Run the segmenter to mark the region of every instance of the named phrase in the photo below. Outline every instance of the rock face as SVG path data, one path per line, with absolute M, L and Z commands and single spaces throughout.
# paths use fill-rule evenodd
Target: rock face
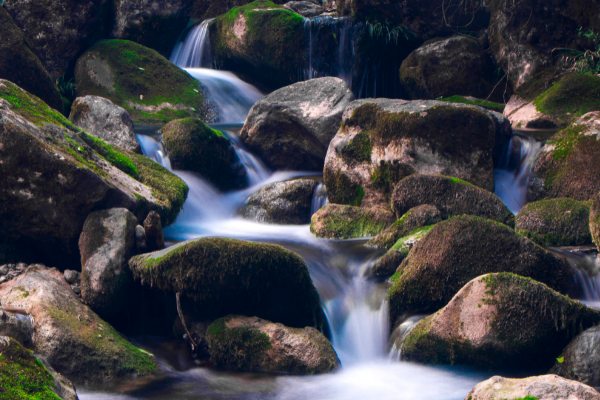
M 509 121 L 499 114 L 474 106 L 436 101 L 412 101 L 381 99 L 366 99 L 353 102 L 344 112 L 342 126 L 330 144 L 325 162 L 324 177 L 330 202 L 359 206 L 388 205 L 396 182 L 413 173 L 442 174 L 460 178 L 490 191 L 494 191 L 493 165 L 510 136 Z
M 130 260 L 130 266 L 136 279 L 165 291 L 173 291 L 178 292 L 192 299 L 202 318 L 214 318 L 231 313 L 254 315 L 294 327 L 314 326 L 320 329 L 324 322 L 319 297 L 311 279 L 306 265 L 297 255 L 278 246 L 261 244 L 231 239 L 215 238 L 207 238 L 184 242 L 161 251 L 134 257 Z
M 327 77 L 296 83 L 278 90 L 260 100 L 252 107 L 241 132 L 241 138 L 247 146 L 253 150 L 273 169 L 322 170 L 329 143 L 339 128 L 344 110 L 354 100 L 354 96 L 344 81 L 337 78 Z
M 325 238 L 340 238 L 345 239 L 367 237 L 376 235 L 380 233 L 390 226 L 396 219 L 393 213 L 383 208 L 361 208 L 357 207 L 333 204 L 327 204 L 312 216 L 310 230 L 314 234 L 318 237 Z
M 496 68 L 494 61 L 474 39 L 463 36 L 453 36 L 449 38 L 431 40 L 413 52 L 404 60 L 400 69 L 400 78 L 402 87 L 408 99 L 434 99 L 458 95 L 471 96 L 486 99 L 491 95 L 498 80 L 495 76 Z M 492 97 L 492 101 L 502 101 L 503 86 L 501 90 L 497 90 Z
M 22 347 L 18 341 L 10 337 L 0 335 L 0 352 L 3 356 L 0 360 L 0 377 L 2 377 L 2 386 L 0 390 L 0 396 L 7 399 L 19 399 L 28 398 L 74 400 L 78 399 L 75 389 L 70 381 L 58 374 L 48 365 L 34 355 L 28 350 Z
M 199 119 L 193 118 L 172 121 L 161 129 L 162 139 L 174 169 L 190 170 L 199 174 L 221 190 L 224 191 L 236 188 L 241 188 L 247 185 L 247 179 L 245 171 L 229 139 L 220 132 L 210 128 Z
M 331 344 L 322 333 L 311 327 L 299 328 L 289 328 L 279 323 L 275 323 L 255 317 L 250 317 L 231 315 L 214 321 L 207 331 L 207 338 L 211 361 L 218 367 L 232 370 L 285 373 L 300 375 L 305 375 L 332 372 L 340 367 L 340 362 Z
M 53 108 L 62 111 L 62 101 L 61 96 L 52 78 L 46 70 L 38 58 L 31 50 L 23 33 L 13 21 L 5 8 L 0 7 L 0 35 L 3 39 L 0 43 L 0 54 L 2 54 L 0 61 L 0 79 L 8 80 L 39 97 Z
M 562 378 L 555 375 L 545 375 L 519 379 L 504 378 L 499 376 L 495 376 L 476 385 L 473 389 L 467 396 L 466 400 L 494 400 L 500 398 L 510 400 L 517 400 L 527 398 L 528 396 L 540 400 L 570 399 L 585 400 L 596 400 L 600 399 L 600 394 L 592 388 L 574 381 Z
M 107 210 L 93 212 L 87 217 L 79 241 L 82 268 L 81 281 L 82 296 L 88 306 L 103 318 L 109 318 L 117 314 L 126 302 L 128 287 L 132 282 L 128 264 L 128 260 L 134 251 L 135 243 L 135 231 L 137 224 L 137 218 L 125 208 L 114 208 Z
M 81 97 L 91 95 L 103 97 L 124 108 L 130 115 L 135 123 L 165 123 L 172 120 L 195 116 L 201 116 L 204 109 L 204 100 L 198 81 L 153 50 L 127 40 L 108 40 L 97 43 L 78 59 L 75 70 L 77 86 L 77 95 Z
M 406 312 L 422 313 L 433 312 L 446 305 L 459 290 L 469 281 L 482 274 L 500 272 L 510 272 L 535 279 L 565 294 L 574 273 L 565 262 L 507 227 L 496 222 L 473 216 L 459 216 L 436 224 L 422 240 L 417 243 L 397 271 L 397 278 L 389 294 L 391 321 Z
M 600 365 L 600 354 L 599 350 L 600 334 L 600 326 L 597 325 L 586 330 L 579 334 L 563 351 L 560 358 L 564 359 L 562 363 L 556 362 L 550 372 L 566 378 L 578 381 L 597 388 L 600 384 L 600 373 L 598 368 Z
M 500 367 L 551 366 L 560 352 L 579 332 L 600 322 L 599 312 L 552 290 L 545 285 L 531 279 L 508 273 L 498 273 L 476 278 L 466 284 L 443 309 L 419 322 L 403 342 L 402 354 L 405 359 L 430 363 L 482 365 Z
M 514 216 L 499 198 L 492 193 L 455 178 L 436 175 L 419 175 L 415 174 L 404 179 L 397 184 L 393 193 L 392 204 L 394 210 L 399 219 L 412 208 L 425 204 L 433 205 L 440 210 L 443 219 L 458 215 L 474 215 L 488 219 L 497 221 L 509 226 L 514 226 Z
M 73 124 L 86 131 L 93 136 L 101 139 L 108 143 L 121 147 L 127 150 L 141 154 L 141 148 L 136 138 L 133 121 L 125 109 L 114 104 L 110 100 L 96 96 L 86 96 L 75 99 L 73 103 L 69 119 Z
M 592 244 L 592 240 L 590 232 L 590 209 L 587 204 L 570 199 L 550 199 L 527 204 L 517 215 L 515 228 L 517 232 L 542 246 L 563 246 Z
M 535 201 L 544 198 L 570 198 L 581 201 L 591 200 L 600 190 L 600 182 L 596 177 L 600 167 L 600 111 L 596 111 L 585 114 L 569 127 L 552 136 L 541 149 L 534 162 L 532 169 L 534 176 L 529 186 L 527 195 L 529 201 Z
M 297 13 L 306 18 L 315 17 L 327 11 L 321 6 L 310 1 L 292 1 L 284 4 L 284 8 L 285 7 Z
M 132 345 L 117 332 L 80 301 L 63 278 L 63 274 L 56 270 L 35 266 L 29 268 L 25 274 L 12 281 L 0 285 L 0 296 L 3 308 L 8 306 L 25 309 L 34 319 L 33 334 L 35 339 L 32 350 L 43 357 L 60 373 L 76 383 L 83 382 L 96 382 L 120 377 L 141 376 L 151 374 L 156 368 L 156 364 L 149 356 Z
M 161 250 L 165 247 L 164 237 L 160 215 L 156 211 L 151 211 L 143 222 L 143 226 L 146 240 L 146 244 L 149 251 Z
M 287 224 L 295 224 L 297 225 L 310 223 L 311 215 L 311 207 L 313 194 L 318 182 L 310 179 L 299 179 L 297 180 L 273 183 L 264 187 L 254 194 L 249 198 L 246 206 L 242 209 L 241 214 L 244 218 L 264 223 Z

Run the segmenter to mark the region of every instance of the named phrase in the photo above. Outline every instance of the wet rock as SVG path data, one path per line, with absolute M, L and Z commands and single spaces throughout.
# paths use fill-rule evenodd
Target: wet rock
M 87 96 L 77 98 L 73 103 L 69 119 L 75 125 L 84 130 L 89 134 L 93 136 L 101 139 L 108 143 L 121 147 L 127 150 L 141 154 L 141 148 L 136 137 L 133 122 L 127 112 L 121 107 L 117 106 L 107 99 L 96 96 Z
M 509 226 L 514 226 L 514 215 L 496 195 L 461 180 L 445 176 L 435 175 L 423 175 L 415 174 L 404 179 L 397 184 L 393 192 L 392 205 L 396 215 L 400 218 L 412 208 L 425 204 L 433 205 L 440 210 L 443 219 L 458 215 L 474 215 L 497 221 Z
M 600 354 L 599 350 L 600 338 L 600 324 L 585 330 L 572 340 L 566 348 L 562 352 L 559 358 L 562 362 L 556 362 L 550 371 L 550 373 L 558 375 L 568 379 L 575 380 L 594 387 L 600 386 Z
M 143 252 L 147 249 L 145 231 L 142 225 L 137 225 L 134 230 L 135 236 L 135 247 L 138 253 Z
M 160 215 L 154 211 L 151 211 L 148 215 L 144 221 L 144 228 L 146 239 L 146 244 L 149 251 L 160 250 L 164 248 L 165 244 Z
M 310 1 L 292 1 L 284 4 L 284 8 L 285 7 L 297 13 L 306 18 L 315 17 L 326 12 L 326 9 L 321 6 Z
M 498 85 L 499 89 L 494 91 L 497 82 L 496 67 L 494 61 L 474 39 L 464 36 L 453 36 L 449 38 L 434 39 L 427 42 L 409 55 L 402 63 L 400 70 L 400 81 L 405 94 L 410 99 L 434 99 L 458 95 L 471 96 L 486 99 L 491 97 L 492 101 L 502 101 L 505 85 Z
M 272 168 L 277 169 L 309 170 L 313 171 L 322 170 L 328 146 L 340 126 L 344 110 L 354 100 L 354 96 L 344 81 L 338 78 L 326 77 L 297 83 L 280 89 L 261 99 L 252 107 L 241 132 L 241 140 Z
M 70 270 L 65 270 L 64 273 L 64 277 L 66 281 L 70 284 L 75 284 L 75 283 L 80 281 L 80 274 L 78 271 Z
M 202 120 L 194 118 L 188 118 L 172 121 L 161 129 L 162 139 L 170 158 L 172 167 L 176 169 L 194 171 L 223 191 L 242 188 L 248 184 L 245 170 L 241 165 L 238 157 L 229 139 L 221 132 L 208 127 Z
M 445 306 L 463 286 L 476 277 L 487 273 L 510 272 L 535 279 L 562 293 L 566 293 L 573 278 L 573 272 L 566 262 L 527 239 L 517 234 L 507 226 L 475 216 L 459 216 L 436 224 L 422 240 L 417 243 L 397 271 L 397 277 L 389 294 L 391 322 L 406 312 L 423 313 L 434 312 Z
M 545 198 L 570 198 L 581 201 L 591 200 L 600 190 L 600 180 L 596 179 L 597 175 L 600 171 L 600 121 L 600 111 L 594 111 L 584 115 L 567 128 L 557 133 L 548 140 L 537 155 L 533 163 L 532 172 L 534 176 L 530 183 L 527 195 L 529 201 L 535 201 Z
M 0 304 L 0 336 L 7 336 L 16 340 L 24 346 L 29 348 L 32 344 L 33 336 L 33 321 L 29 316 L 14 312 L 16 311 L 8 306 L 6 312 Z
M 260 318 L 231 315 L 214 321 L 207 331 L 207 337 L 211 361 L 218 367 L 232 370 L 285 373 L 299 375 L 308 375 L 331 372 L 340 367 L 340 362 L 331 344 L 322 333 L 311 327 L 299 328 L 290 328 L 278 323 L 274 323 Z
M 288 224 L 309 224 L 311 217 L 311 206 L 314 191 L 318 183 L 314 180 L 308 179 L 299 179 L 290 181 L 278 182 L 268 185 L 258 191 L 249 198 L 246 206 L 242 209 L 241 214 L 245 219 L 252 220 L 263 223 Z
M 464 364 L 494 367 L 504 367 L 551 366 L 560 352 L 579 332 L 600 322 L 600 313 L 551 289 L 542 283 L 510 273 L 499 273 L 477 277 L 466 284 L 443 309 L 419 322 L 403 342 L 402 353 L 404 358 L 408 360 L 440 364 Z
M 294 327 L 314 326 L 321 329 L 324 322 L 319 297 L 310 277 L 306 264 L 295 254 L 278 246 L 254 243 L 231 239 L 217 238 L 205 238 L 184 242 L 160 251 L 134 257 L 130 260 L 130 267 L 136 280 L 140 280 L 144 284 L 154 286 L 164 291 L 175 291 L 192 301 L 198 314 L 197 320 L 215 318 L 231 313 L 254 315 Z
M 394 187 L 402 179 L 414 173 L 441 174 L 459 178 L 490 191 L 494 190 L 493 168 L 512 133 L 508 121 L 499 114 L 474 106 L 436 101 L 412 101 L 381 99 L 366 99 L 353 102 L 344 112 L 342 126 L 329 145 L 324 170 L 324 177 L 329 199 L 332 203 L 369 206 L 389 204 Z
M 366 243 L 367 246 L 386 249 L 390 249 L 401 238 L 407 235 L 412 231 L 417 228 L 423 227 L 435 224 L 442 220 L 442 213 L 434 206 L 428 204 L 424 204 L 410 209 L 388 228 Z
M 31 350 L 42 356 L 61 374 L 76 383 L 91 382 L 98 382 L 116 378 L 148 375 L 156 370 L 156 363 L 149 356 L 132 345 L 108 324 L 102 320 L 88 307 L 83 304 L 64 279 L 63 274 L 56 270 L 46 269 L 31 265 L 25 273 L 14 280 L 0 285 L 0 296 L 3 308 L 7 306 L 23 308 L 34 318 L 33 332 L 35 339 Z
M 117 314 L 126 302 L 131 282 L 131 276 L 128 266 L 128 261 L 134 251 L 137 218 L 125 208 L 114 208 L 112 209 L 93 212 L 87 217 L 79 241 L 79 248 L 81 255 L 82 272 L 81 277 L 81 294 L 87 305 L 99 315 L 104 318 L 110 318 Z
M 333 204 L 328 204 L 322 208 L 312 216 L 311 221 L 310 231 L 318 237 L 325 238 L 340 238 L 344 239 L 368 237 L 376 235 L 380 233 L 390 226 L 396 219 L 394 214 L 390 211 L 383 208 L 362 208 L 350 206 Z

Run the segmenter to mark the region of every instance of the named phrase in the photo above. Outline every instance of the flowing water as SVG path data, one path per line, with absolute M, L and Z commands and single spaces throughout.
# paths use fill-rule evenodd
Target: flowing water
M 181 68 L 213 68 L 213 61 L 210 52 L 210 43 L 208 31 L 208 26 L 213 19 L 207 19 L 190 30 L 184 41 L 179 41 L 172 52 L 170 61 Z

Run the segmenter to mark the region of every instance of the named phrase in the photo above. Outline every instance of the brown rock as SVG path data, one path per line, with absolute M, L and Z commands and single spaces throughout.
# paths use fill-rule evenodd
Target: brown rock
M 148 251 L 152 251 L 159 250 L 163 249 L 165 245 L 164 241 L 164 237 L 160 215 L 156 211 L 151 211 L 148 215 L 144 221 L 144 229 L 146 237 L 146 244 L 148 247 Z

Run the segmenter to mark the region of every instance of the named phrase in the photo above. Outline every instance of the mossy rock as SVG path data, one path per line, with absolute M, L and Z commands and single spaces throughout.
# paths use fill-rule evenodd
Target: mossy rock
M 538 280 L 565 294 L 573 277 L 573 269 L 563 260 L 516 233 L 508 227 L 497 222 L 474 216 L 459 216 L 436 224 L 423 239 L 416 244 L 408 256 L 401 264 L 393 278 L 395 282 L 389 293 L 391 321 L 406 313 L 423 313 L 434 312 L 445 306 L 462 287 L 472 279 L 485 273 L 510 272 Z
M 298 72 L 298 66 L 305 63 L 305 40 L 304 18 L 284 7 L 267 0 L 258 0 L 246 5 L 234 8 L 225 14 L 216 18 L 209 26 L 211 45 L 211 51 L 216 63 L 223 69 L 241 72 L 255 80 L 273 89 L 280 88 L 295 83 Z
M 362 208 L 344 205 L 332 204 L 327 204 L 312 216 L 311 221 L 310 231 L 318 237 L 342 239 L 370 237 L 378 234 L 390 226 L 396 220 L 395 216 L 391 211 L 381 208 Z
M 471 96 L 467 96 L 453 95 L 453 96 L 442 98 L 441 101 L 445 102 L 465 104 L 473 105 L 481 107 L 486 109 L 500 113 L 503 113 L 506 104 L 489 101 L 483 99 L 479 99 Z
M 419 322 L 403 342 L 402 353 L 407 360 L 438 364 L 456 364 L 498 367 L 525 367 L 548 368 L 552 366 L 564 347 L 582 331 L 600 322 L 600 313 L 551 289 L 543 283 L 511 273 L 497 273 L 477 277 L 466 284 L 443 309 Z
M 589 227 L 593 242 L 597 247 L 600 252 L 600 197 L 598 195 L 592 199 L 590 210 L 590 214 Z
M 331 344 L 322 333 L 311 327 L 299 328 L 291 328 L 255 317 L 249 317 L 230 315 L 216 321 L 208 327 L 206 335 L 211 361 L 218 367 L 230 370 L 308 375 L 331 372 L 340 367 L 340 362 Z
M 177 67 L 155 51 L 133 42 L 125 40 L 106 40 L 97 43 L 78 59 L 75 71 L 78 97 L 89 95 L 104 97 L 127 110 L 135 123 L 165 123 L 175 119 L 191 117 L 201 117 L 206 105 L 199 82 L 186 72 Z
M 184 242 L 161 251 L 133 257 L 129 264 L 135 278 L 145 284 L 157 287 L 162 290 L 179 292 L 192 300 L 198 313 L 204 318 L 214 318 L 231 313 L 253 315 L 295 327 L 312 326 L 322 330 L 324 322 L 319 296 L 313 284 L 306 265 L 299 256 L 279 246 L 255 243 L 231 239 L 217 238 L 204 238 Z
M 172 121 L 161 129 L 163 143 L 168 152 L 172 167 L 177 170 L 184 170 L 196 172 L 222 191 L 241 188 L 247 186 L 247 177 L 244 169 L 229 139 L 221 132 L 208 127 L 202 120 L 195 118 L 188 118 Z
M 571 199 L 552 199 L 529 203 L 519 211 L 516 217 L 516 232 L 527 237 L 534 242 L 542 246 L 559 246 L 586 245 L 592 243 L 589 224 L 590 218 L 590 208 L 587 204 Z

